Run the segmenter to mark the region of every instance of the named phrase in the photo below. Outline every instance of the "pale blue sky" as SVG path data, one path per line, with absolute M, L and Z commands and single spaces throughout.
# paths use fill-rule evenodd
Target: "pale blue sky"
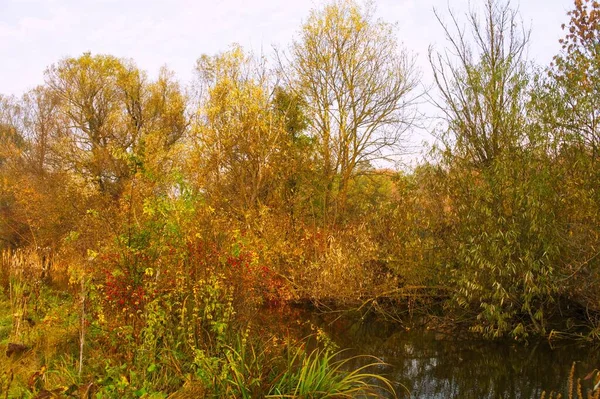
M 273 44 L 283 48 L 290 42 L 311 9 L 323 5 L 325 0 L 211 0 L 0 0 L 0 93 L 17 95 L 43 82 L 43 72 L 47 66 L 66 56 L 77 56 L 86 51 L 131 58 L 153 77 L 162 65 L 167 65 L 183 83 L 190 82 L 196 59 L 203 53 L 212 54 L 224 50 L 234 41 L 256 52 L 269 53 Z M 431 77 L 426 59 L 428 45 L 433 44 L 440 49 L 444 44 L 440 28 L 431 11 L 435 7 L 445 14 L 448 6 L 462 15 L 470 3 L 466 0 L 375 0 L 378 15 L 388 22 L 397 22 L 399 39 L 410 50 L 416 53 L 426 81 Z M 562 35 L 560 24 L 567 21 L 566 12 L 572 8 L 573 0 L 513 0 L 512 4 L 518 6 L 524 22 L 533 28 L 529 56 L 541 64 L 546 64 L 559 49 L 558 40 Z M 471 5 L 477 5 L 484 0 L 471 0 Z

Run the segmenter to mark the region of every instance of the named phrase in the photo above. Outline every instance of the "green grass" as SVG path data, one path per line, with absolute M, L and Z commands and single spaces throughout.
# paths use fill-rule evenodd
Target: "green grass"
M 369 369 L 384 365 L 379 359 L 372 358 L 372 362 L 353 370 L 349 370 L 348 364 L 357 357 L 334 360 L 343 356 L 343 352 L 336 352 L 325 349 L 315 349 L 309 352 L 305 351 L 304 346 L 298 346 L 286 361 L 286 368 L 282 375 L 276 379 L 267 398 L 352 398 L 357 396 L 364 397 L 380 397 L 380 389 L 385 389 L 391 396 L 396 396 L 395 390 L 388 379 L 380 375 L 369 372 Z M 378 385 L 373 384 L 374 381 L 380 382 Z
M 0 292 L 0 345 L 7 345 L 12 329 L 12 322 L 13 324 L 12 316 L 10 304 L 2 292 Z

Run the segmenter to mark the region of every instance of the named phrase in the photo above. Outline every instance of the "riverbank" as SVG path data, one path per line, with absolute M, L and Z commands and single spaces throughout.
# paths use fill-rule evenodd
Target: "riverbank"
M 115 316 L 104 315 L 105 321 L 89 306 L 87 315 L 81 325 L 81 303 L 75 294 L 42 286 L 36 296 L 29 295 L 14 303 L 18 288 L 14 279 L 0 302 L 0 344 L 5 349 L 16 349 L 8 344 L 19 343 L 25 345 L 2 357 L 2 395 L 37 398 L 48 397 L 144 398 L 239 397 L 279 397 L 283 392 L 282 372 L 286 369 L 299 380 L 287 382 L 289 397 L 301 397 L 312 389 L 314 397 L 321 397 L 326 386 L 310 386 L 310 372 L 302 366 L 311 363 L 329 381 L 328 388 L 351 393 L 358 389 L 374 393 L 374 397 L 393 397 L 390 385 L 399 397 L 424 398 L 540 398 L 543 391 L 567 392 L 571 363 L 576 362 L 576 375 L 582 376 L 593 370 L 600 359 L 596 347 L 579 341 L 552 341 L 533 339 L 526 343 L 512 340 L 485 340 L 476 335 L 424 327 L 423 322 L 401 324 L 372 312 L 363 314 L 313 308 L 305 305 L 257 307 L 252 315 L 237 314 L 212 295 L 211 310 L 202 311 L 205 345 L 198 346 L 196 353 L 186 355 L 187 334 L 169 336 L 165 329 L 169 319 L 151 304 L 135 319 L 106 320 Z M 362 370 L 353 380 L 343 381 L 354 370 Z M 220 289 L 216 281 L 211 281 L 204 289 Z M 583 393 L 593 385 L 592 381 L 582 381 Z M 136 322 L 155 326 L 136 330 Z M 186 323 L 175 323 L 175 330 L 186 328 Z M 84 332 L 83 355 L 81 351 L 82 328 Z M 79 370 L 80 356 L 83 361 L 81 374 Z
M 1 397 L 44 398 L 218 398 L 222 397 L 241 398 L 263 397 L 267 398 L 344 397 L 380 397 L 382 391 L 395 397 L 394 389 L 386 376 L 371 372 L 384 365 L 377 359 L 369 356 L 360 367 L 352 367 L 349 362 L 362 357 L 342 358 L 338 355 L 339 347 L 318 327 L 307 336 L 292 334 L 283 327 L 266 331 L 237 317 L 226 284 L 217 277 L 194 286 L 193 294 L 178 298 L 175 292 L 164 293 L 150 301 L 136 314 L 108 314 L 100 312 L 89 292 L 81 297 L 67 291 L 59 291 L 42 284 L 37 287 L 29 284 L 29 279 L 23 274 L 11 274 L 7 288 L 0 293 L 0 345 L 6 352 L 0 359 L 0 393 Z

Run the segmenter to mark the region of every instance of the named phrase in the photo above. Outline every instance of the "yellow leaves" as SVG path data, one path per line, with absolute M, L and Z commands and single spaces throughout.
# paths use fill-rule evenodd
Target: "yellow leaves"
M 87 260 L 90 262 L 94 261 L 97 257 L 98 256 L 98 252 L 88 248 L 87 251 Z
M 261 59 L 245 53 L 237 46 L 229 51 L 212 57 L 204 56 L 198 61 L 198 70 L 204 94 L 200 105 L 198 123 L 194 128 L 198 142 L 195 151 L 196 166 L 203 181 L 199 184 L 205 187 L 210 196 L 221 203 L 243 210 L 255 206 L 265 192 L 264 188 L 278 168 L 277 162 L 283 154 L 284 124 L 279 123 L 270 97 L 272 92 L 267 71 Z
M 223 52 L 215 56 L 202 55 L 197 62 L 196 69 L 201 80 L 205 82 L 209 82 L 213 84 L 218 81 L 220 81 L 227 77 L 235 81 L 244 78 L 244 74 L 248 72 L 245 68 L 250 64 L 251 57 L 245 53 L 242 47 L 237 44 L 233 44 L 229 51 Z
M 339 34 L 345 37 L 349 37 L 354 32 L 360 31 L 368 27 L 369 23 L 365 15 L 370 16 L 370 10 L 364 13 L 356 2 L 349 0 L 341 0 L 328 5 L 322 10 L 313 10 L 307 22 L 302 28 L 304 34 L 308 37 L 327 37 L 333 34 Z

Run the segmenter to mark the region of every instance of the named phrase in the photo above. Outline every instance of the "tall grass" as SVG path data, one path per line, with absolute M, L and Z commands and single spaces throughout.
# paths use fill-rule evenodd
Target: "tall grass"
M 53 389 L 68 383 L 65 373 L 57 373 L 61 368 L 59 360 L 62 356 L 69 358 L 73 349 L 72 342 L 77 333 L 77 327 L 71 324 L 71 316 L 73 309 L 70 295 L 65 292 L 57 292 L 45 285 L 42 276 L 42 260 L 34 248 L 29 250 L 3 251 L 0 256 L 0 345 L 3 349 L 18 348 L 0 357 L 0 397 L 27 397 L 44 392 L 44 385 Z
M 203 383 L 208 397 L 231 397 L 247 399 L 260 397 L 269 398 L 326 398 L 381 397 L 382 389 L 391 397 L 397 397 L 390 380 L 380 375 L 368 372 L 369 369 L 385 365 L 374 357 L 370 363 L 352 370 L 349 363 L 357 358 L 342 358 L 344 354 L 324 348 L 306 349 L 308 338 L 300 342 L 289 342 L 279 347 L 270 340 L 265 341 L 241 336 L 236 341 L 235 346 L 228 346 L 220 360 L 203 354 L 200 361 L 196 360 Z

